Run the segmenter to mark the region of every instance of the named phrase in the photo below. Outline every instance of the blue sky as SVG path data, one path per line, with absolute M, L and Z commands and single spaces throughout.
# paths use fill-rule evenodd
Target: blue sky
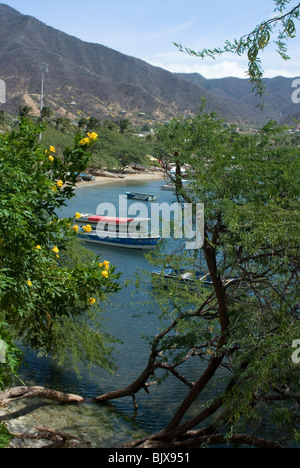
M 8 0 L 2 2 L 21 12 L 35 17 L 48 25 L 86 41 L 102 44 L 125 54 L 139 58 L 151 64 L 174 72 L 199 73 L 208 78 L 218 78 L 229 76 L 246 77 L 247 58 L 229 54 L 215 60 L 194 58 L 180 52 L 173 46 L 173 41 L 195 50 L 220 46 L 228 39 L 231 40 L 251 31 L 260 22 L 271 17 L 274 11 L 274 0 L 121 0 L 90 0 L 86 3 L 82 0 L 52 0 L 47 2 L 39 0 Z M 289 77 L 300 76 L 300 51 L 299 36 L 289 42 L 290 60 L 286 62 L 282 60 L 273 47 L 267 48 L 262 57 L 265 78 L 281 75 Z M 291 7 L 299 2 L 291 0 Z

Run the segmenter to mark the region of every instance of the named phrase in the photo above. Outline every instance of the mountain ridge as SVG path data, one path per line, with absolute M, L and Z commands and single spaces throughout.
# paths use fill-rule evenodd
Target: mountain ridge
M 254 107 L 257 103 L 251 95 L 251 88 L 248 81 L 235 78 L 226 78 L 218 80 L 209 80 L 197 74 L 172 73 L 159 67 L 155 67 L 140 59 L 123 54 L 100 44 L 84 41 L 54 28 L 29 15 L 24 15 L 4 4 L 0 4 L 0 18 L 1 22 L 0 37 L 0 76 L 7 84 L 7 103 L 1 108 L 11 111 L 26 102 L 26 96 L 38 104 L 35 109 L 38 113 L 41 82 L 40 66 L 45 62 L 50 66 L 45 81 L 45 104 L 54 102 L 55 112 L 75 117 L 81 115 L 92 115 L 99 118 L 104 118 L 119 115 L 122 110 L 128 113 L 142 113 L 153 119 L 168 119 L 183 113 L 196 112 L 201 105 L 203 97 L 207 102 L 207 110 L 216 112 L 218 116 L 232 123 L 265 121 L 274 117 L 280 107 L 284 118 L 299 109 L 292 102 L 285 105 L 290 86 L 288 82 L 284 82 L 284 91 L 279 95 L 275 94 L 278 79 L 274 78 L 267 110 L 263 113 Z M 229 81 L 234 79 L 235 92 L 230 91 L 233 81 Z

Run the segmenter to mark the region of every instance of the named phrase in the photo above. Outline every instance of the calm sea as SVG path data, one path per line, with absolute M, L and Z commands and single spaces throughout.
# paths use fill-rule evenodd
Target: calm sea
M 133 296 L 135 289 L 134 284 L 125 284 L 120 292 L 111 296 L 110 301 L 105 307 L 104 322 L 109 332 L 123 342 L 116 346 L 115 361 L 118 367 L 116 374 L 111 375 L 100 369 L 93 369 L 92 376 L 86 369 L 81 369 L 80 379 L 71 368 L 60 367 L 50 358 L 37 358 L 33 353 L 27 352 L 22 372 L 22 380 L 28 385 L 39 385 L 92 398 L 105 392 L 126 386 L 132 382 L 146 366 L 149 353 L 149 345 L 141 335 L 153 335 L 157 333 L 158 322 L 153 314 L 147 315 L 147 311 L 156 312 L 157 306 L 154 302 L 144 305 L 145 301 L 152 301 L 147 291 L 139 292 Z M 85 437 L 96 447 L 113 447 L 133 438 L 161 429 L 168 423 L 178 405 L 187 392 L 186 387 L 171 377 L 166 382 L 158 386 L 151 386 L 149 396 L 142 389 L 137 395 L 138 411 L 135 412 L 131 398 L 126 398 L 99 405 L 89 403 L 79 406 L 63 406 L 48 402 L 33 402 L 35 416 L 38 422 Z M 76 197 L 72 199 L 59 215 L 61 217 L 71 217 L 77 212 L 95 213 L 100 203 L 109 202 L 115 205 L 118 213 L 119 195 L 124 195 L 125 191 L 138 191 L 156 195 L 158 203 L 176 201 L 173 193 L 161 190 L 162 181 L 133 183 L 120 181 L 114 184 L 99 186 L 95 185 L 80 187 L 76 192 Z M 104 260 L 109 260 L 122 274 L 121 282 L 136 278 L 135 274 L 141 269 L 150 271 L 154 268 L 148 263 L 142 250 L 137 250 L 105 246 L 96 246 L 92 244 L 86 244 L 87 248 L 91 249 Z
M 151 301 L 150 284 L 148 291 L 139 292 L 133 297 L 135 289 L 133 284 L 126 284 L 120 292 L 112 296 L 104 311 L 105 324 L 110 333 L 123 342 L 115 347 L 115 361 L 118 367 L 116 374 L 111 375 L 98 368 L 93 370 L 92 375 L 85 369 L 81 369 L 80 379 L 71 368 L 58 366 L 51 358 L 37 358 L 34 354 L 27 352 L 22 374 L 23 382 L 28 385 L 39 385 L 92 398 L 112 390 L 125 387 L 138 377 L 140 373 L 146 366 L 149 354 L 149 345 L 141 335 L 153 335 L 157 333 L 158 325 L 155 315 L 146 313 L 158 311 L 155 302 L 144 305 L 145 301 Z M 19 402 L 16 409 L 28 415 L 33 408 L 33 421 L 42 424 L 76 434 L 90 441 L 94 448 L 115 447 L 127 441 L 161 429 L 169 422 L 177 407 L 188 392 L 187 388 L 172 376 L 160 385 L 150 386 L 150 396 L 142 390 L 137 394 L 138 411 L 135 411 L 131 398 L 124 398 L 99 405 L 89 402 L 80 406 L 72 405 L 58 405 L 53 402 L 32 401 L 28 409 L 28 402 Z M 72 217 L 76 212 L 96 213 L 98 204 L 105 202 L 112 202 L 118 208 L 119 195 L 123 195 L 126 191 L 137 191 L 157 195 L 157 202 L 175 202 L 174 193 L 161 190 L 162 181 L 134 183 L 121 181 L 115 184 L 100 186 L 93 185 L 79 188 L 76 195 L 61 212 L 60 216 Z M 121 248 L 86 244 L 104 260 L 109 260 L 122 274 L 122 281 L 133 279 L 139 269 L 151 271 L 153 267 L 146 260 L 143 251 Z M 189 376 L 196 379 L 202 369 L 198 368 L 189 369 Z M 199 401 L 189 413 L 199 410 Z M 142 317 L 134 315 L 143 313 Z M 209 398 L 216 396 L 210 393 Z

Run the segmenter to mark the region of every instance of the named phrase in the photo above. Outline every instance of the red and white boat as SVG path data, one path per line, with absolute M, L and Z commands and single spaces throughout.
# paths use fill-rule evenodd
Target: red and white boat
M 160 238 L 149 235 L 149 218 L 131 218 L 115 217 L 101 216 L 85 213 L 73 220 L 80 228 L 78 232 L 79 237 L 86 242 L 129 248 L 142 249 L 154 249 Z M 90 225 L 91 230 L 88 232 L 82 228 Z

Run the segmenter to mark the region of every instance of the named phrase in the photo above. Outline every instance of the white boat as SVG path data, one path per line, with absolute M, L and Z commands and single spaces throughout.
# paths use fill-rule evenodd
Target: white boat
M 183 268 L 178 270 L 174 269 L 169 266 L 165 266 L 167 267 L 160 270 L 157 269 L 152 271 L 152 275 L 161 276 L 167 279 L 171 279 L 175 280 L 180 283 L 193 283 L 197 281 L 201 282 L 204 286 L 213 286 L 213 282 L 211 277 L 209 273 L 204 272 L 191 269 L 187 269 Z M 229 285 L 231 283 L 237 283 L 242 284 L 241 278 L 222 278 L 225 285 Z
M 199 280 L 205 285 L 212 285 L 212 281 L 210 276 L 207 272 L 206 274 L 203 272 L 184 269 L 176 270 L 169 267 L 166 268 L 161 270 L 153 270 L 152 275 L 162 276 L 169 279 L 174 279 L 177 281 L 186 283 L 187 282 L 193 282 Z
M 155 248 L 160 238 L 149 235 L 148 227 L 150 219 L 146 218 L 129 218 L 115 217 L 99 216 L 92 214 L 80 214 L 82 215 L 74 220 L 79 227 L 78 235 L 83 241 L 87 242 L 114 246 L 139 249 L 151 249 Z
M 167 183 L 161 186 L 161 190 L 168 191 L 170 191 L 175 192 L 176 190 L 175 184 L 173 183 Z M 187 192 L 191 190 L 188 186 L 190 182 L 189 180 L 182 180 L 182 183 L 183 187 Z
M 142 193 L 134 192 L 125 192 L 126 195 L 128 199 L 133 199 L 145 201 L 154 201 L 156 200 L 156 196 Z
M 175 192 L 175 190 L 176 190 L 174 185 L 172 184 L 166 183 L 168 184 L 166 184 L 162 186 L 161 185 L 161 190 L 167 191 L 171 191 Z

